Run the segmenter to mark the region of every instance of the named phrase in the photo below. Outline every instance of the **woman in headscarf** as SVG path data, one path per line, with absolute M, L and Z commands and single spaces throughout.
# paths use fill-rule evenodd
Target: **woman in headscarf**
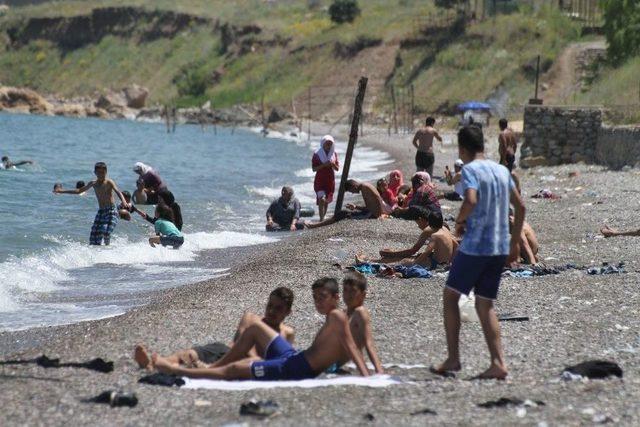
M 403 175 L 400 170 L 394 170 L 389 173 L 388 189 L 392 192 L 394 197 L 397 197 L 399 188 L 404 185 Z
M 137 162 L 132 170 L 140 176 L 138 183 L 139 188 L 141 183 L 144 187 L 144 190 L 146 194 L 146 204 L 158 204 L 158 191 L 168 188 L 157 172 L 151 167 L 141 162 Z
M 314 183 L 314 191 L 316 192 L 320 221 L 323 221 L 329 205 L 333 200 L 333 195 L 335 191 L 335 171 L 339 171 L 339 161 L 335 149 L 335 141 L 331 135 L 325 135 L 322 139 L 319 149 L 314 154 L 312 160 L 312 170 L 316 173 Z

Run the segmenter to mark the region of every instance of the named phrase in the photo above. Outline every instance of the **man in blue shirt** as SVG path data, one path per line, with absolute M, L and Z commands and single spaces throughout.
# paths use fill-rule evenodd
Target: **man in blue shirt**
M 266 231 L 294 231 L 304 229 L 304 224 L 299 222 L 301 206 L 297 198 L 293 198 L 294 190 L 290 187 L 286 186 L 281 189 L 281 197 L 273 201 L 268 209 L 266 214 L 267 220 Z
M 449 375 L 461 369 L 459 350 L 460 315 L 458 303 L 461 294 L 468 295 L 472 289 L 475 293 L 476 308 L 491 358 L 490 367 L 475 378 L 484 379 L 504 379 L 508 373 L 504 359 L 498 321 L 493 302 L 497 297 L 503 267 L 517 259 L 519 252 L 518 244 L 524 221 L 525 207 L 507 168 L 484 158 L 484 140 L 481 128 L 466 125 L 458 133 L 459 156 L 465 164 L 462 173 L 464 199 L 456 221 L 456 234 L 464 238 L 453 261 L 443 296 L 444 320 L 448 351 L 448 358 L 439 367 L 432 367 L 432 372 L 442 375 Z M 509 202 L 514 206 L 515 216 L 511 237 L 509 231 Z

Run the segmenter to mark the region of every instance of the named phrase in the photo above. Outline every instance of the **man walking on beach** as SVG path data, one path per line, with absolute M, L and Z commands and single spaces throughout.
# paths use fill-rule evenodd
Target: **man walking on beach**
M 500 164 L 505 166 L 510 172 L 513 170 L 515 163 L 517 147 L 517 140 L 512 129 L 508 127 L 508 120 L 502 117 L 499 121 L 500 134 L 498 139 L 499 141 L 499 148 Z
M 524 223 L 525 209 L 523 202 L 507 169 L 484 157 L 484 141 L 481 129 L 473 126 L 465 126 L 459 131 L 458 138 L 459 154 L 465 165 L 462 171 L 464 200 L 456 221 L 456 234 L 464 237 L 452 264 L 443 295 L 444 321 L 448 352 L 448 357 L 440 366 L 430 368 L 433 373 L 448 376 L 461 369 L 459 349 L 460 315 L 458 303 L 461 294 L 468 295 L 471 290 L 475 291 L 476 309 L 490 354 L 490 368 L 475 378 L 482 379 L 505 379 L 508 373 L 504 359 L 498 321 L 494 308 L 494 301 L 497 297 L 503 266 L 516 260 L 519 254 L 518 244 Z M 509 201 L 514 205 L 515 215 L 511 237 L 509 233 Z
M 415 160 L 417 172 L 426 171 L 431 176 L 433 176 L 434 157 L 433 144 L 433 139 L 435 138 L 442 143 L 442 139 L 438 133 L 433 127 L 435 123 L 435 119 L 432 117 L 427 117 L 424 127 L 418 130 L 415 135 L 412 142 L 417 149 Z

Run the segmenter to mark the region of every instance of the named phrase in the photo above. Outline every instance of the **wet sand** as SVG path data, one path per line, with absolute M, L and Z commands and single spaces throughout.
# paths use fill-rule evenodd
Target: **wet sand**
M 531 279 L 504 279 L 497 306 L 499 312 L 529 316 L 530 322 L 502 322 L 503 339 L 510 375 L 506 382 L 465 380 L 485 369 L 489 361 L 479 323 L 464 323 L 461 332 L 463 370 L 457 379 L 443 379 L 430 374 L 427 369 L 388 369 L 395 375 L 413 383 L 381 389 L 341 387 L 230 392 L 171 389 L 137 384 L 142 373 L 131 358 L 134 345 L 141 342 L 162 353 L 212 340 L 230 340 L 236 323 L 244 310 L 261 311 L 271 289 L 288 285 L 296 294 L 293 313 L 288 322 L 295 327 L 298 347 L 307 347 L 323 319 L 314 309 L 309 286 L 316 278 L 327 275 L 342 277 L 334 262 L 348 264 L 359 250 L 373 257 L 382 247 L 408 247 L 414 243 L 419 231 L 414 223 L 398 220 L 343 221 L 332 226 L 304 232 L 274 244 L 239 250 L 229 249 L 227 255 L 236 259 L 227 277 L 149 295 L 149 304 L 118 317 L 63 326 L 0 334 L 2 357 L 33 357 L 42 353 L 68 360 L 84 360 L 99 356 L 115 362 L 115 372 L 107 374 L 69 368 L 49 370 L 35 366 L 0 367 L 3 407 L 0 417 L 1 425 L 149 425 L 254 423 L 258 421 L 237 415 L 241 402 L 254 398 L 275 400 L 282 406 L 282 414 L 269 420 L 268 424 L 289 425 L 365 424 L 365 414 L 373 414 L 375 423 L 393 425 L 458 424 L 503 425 L 586 425 L 608 417 L 626 426 L 640 423 L 640 337 L 638 260 L 640 240 L 632 238 L 601 239 L 596 234 L 603 222 L 621 228 L 638 228 L 638 171 L 611 172 L 596 166 L 575 165 L 520 171 L 528 209 L 527 218 L 539 235 L 542 257 L 550 265 L 566 264 L 597 265 L 604 261 L 626 261 L 627 275 L 589 276 L 581 270 Z M 383 363 L 429 364 L 441 362 L 446 355 L 440 308 L 444 277 L 405 280 L 369 277 L 370 289 L 366 303 L 372 313 L 373 331 Z M 564 366 L 592 358 L 616 360 L 625 371 L 624 381 L 616 380 L 563 383 L 558 377 Z M 414 169 L 410 137 L 366 136 L 361 142 L 387 150 L 397 161 L 388 169 L 401 168 L 407 177 Z M 114 388 L 135 392 L 141 401 L 135 409 L 80 403 L 80 399 Z M 505 396 L 544 401 L 547 405 L 518 412 L 515 408 L 481 409 L 475 404 Z M 455 159 L 455 146 L 436 151 L 436 172 Z M 557 201 L 529 199 L 529 195 L 548 187 L 564 197 Z M 444 202 L 444 214 L 456 215 L 460 203 Z M 436 411 L 438 415 L 409 415 L 426 408 Z M 579 177 L 569 178 L 570 171 L 579 171 Z M 495 144 L 490 143 L 487 150 L 495 154 Z M 326 130 L 317 125 L 316 135 Z

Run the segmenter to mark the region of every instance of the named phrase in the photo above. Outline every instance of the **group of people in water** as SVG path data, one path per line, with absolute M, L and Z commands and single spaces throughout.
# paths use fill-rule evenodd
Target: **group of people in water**
M 113 180 L 108 177 L 107 166 L 104 162 L 97 162 L 94 167 L 95 179 L 88 182 L 78 181 L 74 189 L 65 190 L 60 183 L 55 184 L 53 190 L 54 194 L 71 194 L 82 195 L 93 187 L 98 203 L 98 210 L 91 228 L 90 237 L 90 245 L 109 245 L 111 237 L 119 218 L 128 221 L 132 219 L 131 214 L 136 213 L 149 222 L 154 225 L 155 235 L 149 237 L 149 244 L 153 247 L 157 245 L 170 246 L 176 249 L 183 245 L 184 237 L 181 230 L 183 225 L 181 209 L 172 192 L 168 188 L 158 173 L 152 167 L 138 161 L 132 169 L 138 176 L 136 183 L 137 187 L 132 196 L 128 191 L 121 191 Z M 154 217 L 149 215 L 134 205 L 156 205 Z M 114 194 L 120 199 L 120 204 L 116 206 Z

